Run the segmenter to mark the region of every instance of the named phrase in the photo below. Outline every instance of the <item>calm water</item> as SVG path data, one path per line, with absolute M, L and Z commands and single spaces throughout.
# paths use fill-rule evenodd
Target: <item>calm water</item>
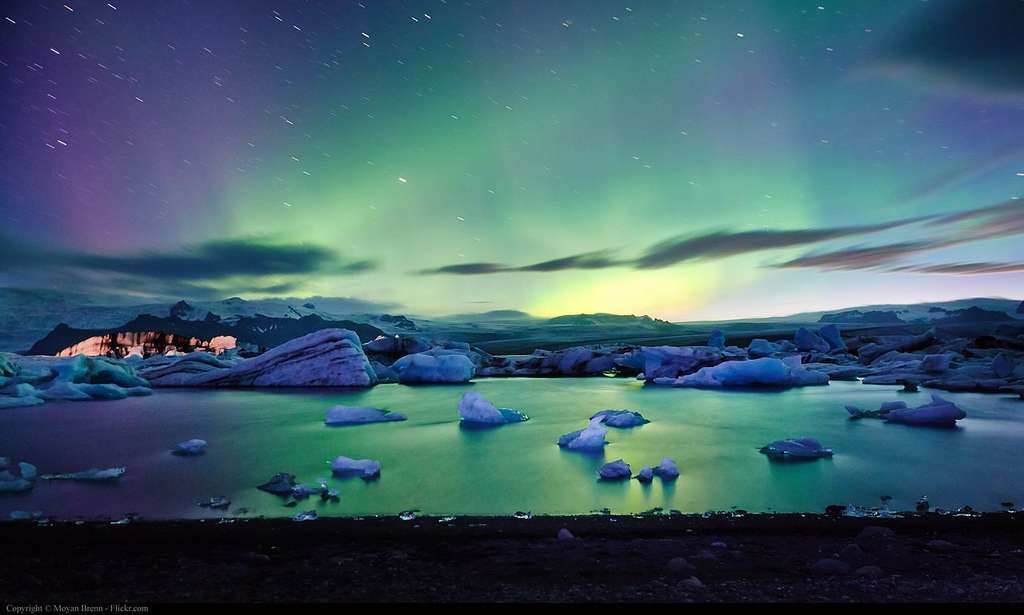
M 584 513 L 606 507 L 617 513 L 634 513 L 657 507 L 693 512 L 737 507 L 753 511 L 820 511 L 831 502 L 876 506 L 882 494 L 893 496 L 892 508 L 908 509 L 923 494 L 937 507 L 954 508 L 968 503 L 978 509 L 998 510 L 1002 501 L 1024 502 L 1024 475 L 1018 467 L 1024 445 L 1024 404 L 1009 397 L 949 394 L 970 416 L 956 429 L 914 428 L 871 420 L 849 421 L 842 405 L 850 403 L 874 409 L 885 400 L 902 399 L 915 406 L 928 400 L 929 393 L 906 394 L 896 388 L 844 383 L 779 392 L 728 392 L 644 387 L 631 379 L 587 379 L 485 380 L 466 386 L 410 387 L 390 384 L 356 392 L 161 390 L 151 397 L 108 402 L 66 402 L 0 412 L 0 454 L 35 463 L 42 473 L 74 471 L 91 467 L 128 466 L 127 474 L 111 485 L 39 481 L 31 494 L 0 497 L 0 516 L 12 510 L 39 510 L 53 517 L 117 517 L 132 511 L 149 518 L 222 516 L 196 506 L 198 500 L 224 494 L 232 500 L 231 510 L 248 506 L 251 515 L 282 516 L 313 508 L 327 515 L 393 514 L 410 508 L 436 514 Z M 288 471 L 304 483 L 331 476 L 326 462 L 338 455 L 381 460 L 384 468 L 379 482 L 330 478 L 328 483 L 341 491 L 341 503 L 301 502 L 297 508 L 283 507 L 283 500 L 254 488 L 277 472 Z M 628 430 L 610 429 L 603 456 L 562 451 L 554 444 L 560 434 L 583 427 L 593 411 L 622 407 L 642 412 L 652 423 Z M 461 394 L 476 389 L 498 405 L 526 411 L 530 421 L 486 430 L 461 429 L 456 408 Z M 598 483 L 595 473 L 603 462 L 624 458 L 636 471 L 666 455 L 675 458 L 682 474 L 674 484 Z M 771 462 L 756 449 L 771 440 L 802 435 L 817 437 L 837 452 L 833 459 L 799 463 Z M 409 421 L 339 428 L 323 426 L 324 409 L 333 404 L 372 405 L 407 414 Z M 176 442 L 196 437 L 210 441 L 208 453 L 198 458 L 177 458 L 167 452 Z

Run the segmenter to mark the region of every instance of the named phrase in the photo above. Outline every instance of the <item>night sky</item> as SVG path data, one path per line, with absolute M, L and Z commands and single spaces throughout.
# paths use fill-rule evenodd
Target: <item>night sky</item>
M 1018 0 L 686 1 L 326 1 L 5 1 L 0 15 L 0 285 L 179 298 L 338 296 L 358 298 L 412 314 L 433 315 L 516 308 L 543 315 L 596 311 L 647 314 L 677 320 L 774 315 L 855 305 L 990 296 L 1019 297 L 1024 276 L 1024 143 L 1024 4 Z

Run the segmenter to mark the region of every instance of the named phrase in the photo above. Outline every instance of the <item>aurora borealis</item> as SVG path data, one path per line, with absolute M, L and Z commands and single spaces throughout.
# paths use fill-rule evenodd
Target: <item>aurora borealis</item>
M 0 220 L 0 285 L 183 297 L 344 296 L 396 306 L 410 314 L 438 315 L 508 308 L 544 315 L 600 311 L 692 320 L 762 316 L 876 303 L 905 303 L 979 296 L 1016 296 L 1024 278 L 1024 122 L 1024 45 L 1018 32 L 1024 6 L 1014 0 L 671 2 L 667 1 L 147 2 L 7 2 L 0 15 Z

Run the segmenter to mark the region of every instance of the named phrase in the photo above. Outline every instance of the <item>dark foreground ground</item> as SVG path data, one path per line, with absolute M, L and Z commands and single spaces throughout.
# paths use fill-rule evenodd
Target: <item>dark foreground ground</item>
M 280 520 L 181 522 L 137 522 L 129 525 L 0 523 L 0 603 L 80 603 L 215 601 L 872 601 L 1024 601 L 1024 515 L 1007 513 L 970 517 L 928 515 L 901 519 L 874 519 L 797 515 L 607 517 L 459 518 L 448 522 L 426 517 L 407 522 L 394 518 L 326 519 L 303 523 Z M 563 541 L 555 537 L 563 526 L 577 538 Z

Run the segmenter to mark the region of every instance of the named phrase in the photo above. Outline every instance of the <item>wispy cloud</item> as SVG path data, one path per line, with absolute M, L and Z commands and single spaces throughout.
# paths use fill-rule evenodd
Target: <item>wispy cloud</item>
M 519 272 L 554 272 L 570 270 L 628 267 L 636 269 L 659 269 L 686 262 L 714 260 L 733 256 L 823 243 L 827 241 L 862 236 L 918 224 L 941 234 L 935 237 L 873 246 L 855 246 L 809 253 L 780 263 L 768 265 L 774 268 L 817 268 L 827 270 L 855 270 L 881 268 L 915 255 L 974 241 L 1024 234 L 1024 201 L 1011 200 L 994 205 L 952 213 L 912 217 L 871 225 L 785 230 L 768 229 L 736 232 L 714 231 L 692 236 L 679 236 L 654 244 L 636 258 L 616 258 L 613 250 L 599 250 L 526 265 L 513 265 L 491 262 L 460 263 L 422 270 L 417 273 L 428 275 L 482 275 Z
M 910 257 L 966 243 L 1003 238 L 1024 233 L 1024 201 L 1012 200 L 994 205 L 966 211 L 932 217 L 927 221 L 926 226 L 942 231 L 942 235 L 919 240 L 871 246 L 857 246 L 824 252 L 813 252 L 770 266 L 777 268 L 816 268 L 826 270 L 874 270 L 897 264 Z M 890 267 L 887 271 L 904 271 L 897 267 Z M 970 223 L 965 227 L 956 227 L 963 223 Z
M 37 278 L 63 279 L 76 274 L 101 285 L 105 280 L 111 291 L 123 288 L 174 290 L 194 297 L 211 296 L 231 290 L 236 293 L 277 294 L 297 290 L 296 278 L 313 275 L 352 275 L 373 270 L 376 266 L 373 261 L 362 259 L 346 259 L 329 249 L 313 245 L 272 242 L 265 238 L 242 238 L 205 242 L 170 252 L 151 252 L 111 255 L 69 251 L 31 245 L 0 235 L 0 271 L 11 271 Z
M 888 271 L 901 272 L 935 274 L 964 275 L 980 275 L 1013 273 L 1024 272 L 1024 262 L 968 262 L 964 263 L 946 263 L 926 265 L 910 265 L 895 267 Z

